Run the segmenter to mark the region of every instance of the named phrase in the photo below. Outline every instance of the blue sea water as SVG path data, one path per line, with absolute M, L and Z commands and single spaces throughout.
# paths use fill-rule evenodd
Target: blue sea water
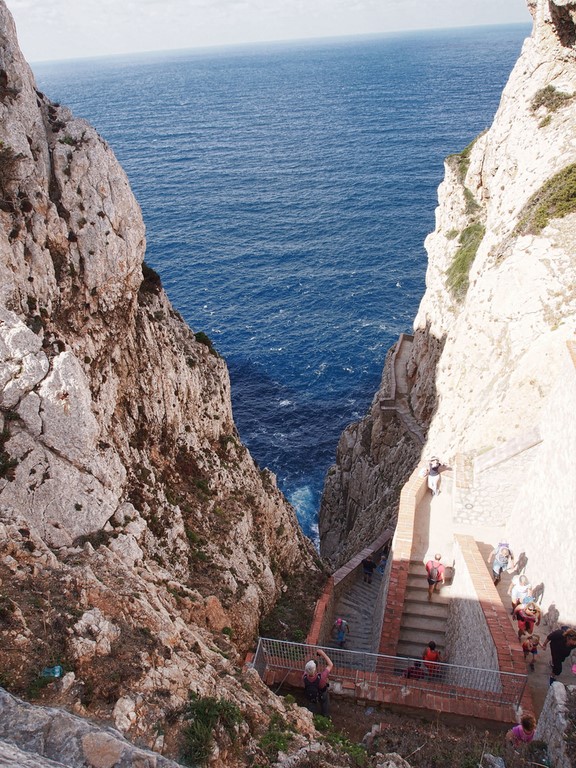
M 91 122 L 109 143 L 127 172 L 147 225 L 147 262 L 159 272 L 171 300 L 194 330 L 207 332 L 230 367 L 235 423 L 256 461 L 276 472 L 280 487 L 295 506 L 304 532 L 315 539 L 317 513 L 325 473 L 334 460 L 341 429 L 364 414 L 378 385 L 386 352 L 401 331 L 409 331 L 423 291 L 426 262 L 423 239 L 434 227 L 437 187 L 443 177 L 443 159 L 461 150 L 492 121 L 503 88 L 529 29 L 524 24 L 378 37 L 265 45 L 40 64 L 33 66 L 40 90 Z

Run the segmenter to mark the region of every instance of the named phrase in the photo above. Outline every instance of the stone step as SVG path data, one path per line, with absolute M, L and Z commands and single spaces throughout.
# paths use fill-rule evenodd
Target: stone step
M 449 610 L 447 602 L 441 603 L 435 599 L 428 601 L 426 597 L 424 600 L 415 601 L 407 600 L 404 605 L 403 611 L 403 615 L 410 616 L 417 616 L 435 618 L 440 618 L 445 621 L 448 616 Z
M 440 651 L 444 646 L 444 641 L 445 635 L 444 631 L 426 630 L 406 628 L 401 626 L 399 637 L 399 642 L 402 642 L 412 644 L 419 644 L 422 649 L 431 641 L 435 642 Z
M 448 607 L 450 599 L 447 593 L 447 588 L 442 590 L 438 593 L 434 594 L 431 601 L 428 601 L 427 596 L 427 588 L 408 588 L 405 593 L 405 603 L 416 603 L 435 604 Z
M 407 577 L 407 587 L 422 588 L 427 589 L 428 583 L 425 570 L 423 568 L 418 571 L 413 572 L 409 571 Z M 448 566 L 445 576 L 445 582 L 441 589 L 446 589 L 452 584 L 450 584 L 453 571 Z
M 418 659 L 422 659 L 422 655 L 427 643 L 419 643 L 404 641 L 398 642 L 397 651 L 397 656 L 413 658 Z M 437 644 L 437 649 L 443 654 L 444 647 Z
M 447 620 L 445 616 L 423 616 L 412 614 L 408 614 L 404 613 L 401 620 L 401 628 L 418 630 L 424 632 L 431 631 L 440 633 L 444 635 L 446 630 Z

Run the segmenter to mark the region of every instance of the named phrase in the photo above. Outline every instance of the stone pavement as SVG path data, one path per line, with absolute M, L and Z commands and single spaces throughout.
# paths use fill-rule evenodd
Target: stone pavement
M 470 502 L 474 501 L 473 506 L 463 514 L 457 512 L 458 521 L 453 524 L 454 533 L 463 533 L 473 536 L 487 564 L 487 570 L 492 571 L 487 561 L 491 552 L 499 542 L 506 541 L 508 535 L 504 526 L 492 524 L 488 525 L 484 521 L 491 518 L 488 509 L 491 496 L 497 494 L 497 489 L 492 489 L 492 493 L 488 492 L 481 496 L 480 491 L 472 486 L 468 497 Z M 536 716 L 541 712 L 549 687 L 550 665 L 550 653 L 548 649 L 544 650 L 540 649 L 535 662 L 535 670 L 531 671 L 527 665 L 528 683 L 531 692 Z M 507 593 L 514 573 L 503 575 L 502 579 L 497 588 L 502 603 L 510 613 L 510 622 L 516 632 L 517 626 L 511 615 L 511 600 Z M 564 670 L 559 680 L 566 684 L 573 684 L 576 680 L 570 670 L 570 664 L 568 659 L 564 665 Z M 542 642 L 553 628 L 543 623 L 540 627 L 535 628 Z
M 535 671 L 531 671 L 527 665 L 528 682 L 532 695 L 536 716 L 541 712 L 549 687 L 551 655 L 549 649 L 539 649 L 535 662 Z M 511 611 L 511 602 L 507 592 L 511 581 L 514 574 L 505 574 L 497 588 L 503 604 Z M 571 662 L 568 658 L 564 663 L 562 675 L 557 679 L 566 685 L 572 685 L 576 684 L 576 678 L 571 671 Z M 543 643 L 547 635 L 553 630 L 543 622 L 539 627 L 535 627 L 534 632 L 540 635 L 540 642 Z M 480 548 L 486 559 L 494 546 L 483 543 Z M 510 621 L 516 632 L 517 625 L 510 614 Z

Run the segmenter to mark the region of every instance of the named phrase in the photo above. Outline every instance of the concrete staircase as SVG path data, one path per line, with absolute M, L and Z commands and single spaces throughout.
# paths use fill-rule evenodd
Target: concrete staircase
M 361 572 L 353 585 L 339 600 L 336 607 L 335 618 L 340 617 L 348 622 L 350 629 L 344 646 L 346 650 L 372 652 L 378 652 L 374 647 L 373 634 L 374 610 L 381 584 L 382 576 L 379 572 L 375 570 L 371 584 L 365 583 Z M 330 647 L 337 647 L 336 642 L 332 639 L 329 644 Z
M 427 600 L 427 590 L 428 586 L 425 569 L 421 560 L 411 560 L 409 567 L 408 578 L 397 653 L 398 656 L 421 658 L 424 649 L 429 642 L 433 640 L 444 657 L 445 637 L 445 632 L 448 613 L 450 586 L 442 586 L 440 593 L 433 594 L 432 601 Z

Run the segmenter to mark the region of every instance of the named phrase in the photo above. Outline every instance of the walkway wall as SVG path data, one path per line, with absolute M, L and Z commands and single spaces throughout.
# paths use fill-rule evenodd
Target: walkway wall
M 491 578 L 481 553 L 472 536 L 455 536 L 456 569 L 452 591 L 455 596 L 462 590 L 461 600 L 455 599 L 455 606 L 451 621 L 451 630 L 454 635 L 450 652 L 449 663 L 480 668 L 497 669 L 504 673 L 526 675 L 526 666 L 517 637 Z M 412 556 L 415 519 L 419 505 L 427 491 L 427 482 L 416 469 L 403 489 L 400 500 L 398 521 L 390 555 L 391 564 L 384 621 L 378 653 L 395 656 L 398 645 L 409 567 Z M 530 692 L 527 687 L 521 703 L 525 709 L 533 709 Z M 420 694 L 420 706 L 433 709 L 432 697 Z M 501 675 L 500 685 L 504 688 L 507 684 L 506 675 Z M 468 714 L 466 707 L 462 705 L 461 714 Z M 457 712 L 460 702 L 454 705 Z
M 427 480 L 419 475 L 419 470 L 416 468 L 402 490 L 399 505 L 398 519 L 389 558 L 391 562 L 387 586 L 386 604 L 382 629 L 379 646 L 379 653 L 395 656 L 399 639 L 402 615 L 410 562 L 412 554 L 415 516 L 417 507 L 427 491 Z
M 450 601 L 445 640 L 446 660 L 452 664 L 467 665 L 478 668 L 498 669 L 498 656 L 495 644 L 478 597 L 475 584 L 468 568 L 468 561 L 474 559 L 474 548 L 477 548 L 471 536 L 456 536 L 454 545 L 455 575 L 453 590 L 456 594 Z
M 576 342 L 567 342 L 564 371 L 544 410 L 539 428 L 542 439 L 539 456 L 522 479 L 509 521 L 513 547 L 526 555 L 526 573 L 533 585 L 543 585 L 542 607 L 551 628 L 563 623 L 576 625 L 576 604 L 574 600 L 574 565 L 576 561 Z
M 359 577 L 362 561 L 369 555 L 373 555 L 377 561 L 382 550 L 392 537 L 393 529 L 387 529 L 368 546 L 352 558 L 334 573 L 329 579 L 321 596 L 317 602 L 311 627 L 305 642 L 310 645 L 328 645 L 333 624 L 336 618 L 335 612 L 337 604 L 340 598 Z M 377 619 L 383 614 L 384 604 L 383 591 L 381 587 L 374 608 L 376 624 L 381 622 Z
M 566 706 L 568 694 L 576 696 L 576 686 L 565 687 L 562 683 L 557 682 L 550 686 L 541 714 L 538 721 L 535 738 L 546 742 L 549 755 L 552 759 L 555 768 L 572 768 L 573 764 L 567 754 L 565 741 L 567 729 Z

